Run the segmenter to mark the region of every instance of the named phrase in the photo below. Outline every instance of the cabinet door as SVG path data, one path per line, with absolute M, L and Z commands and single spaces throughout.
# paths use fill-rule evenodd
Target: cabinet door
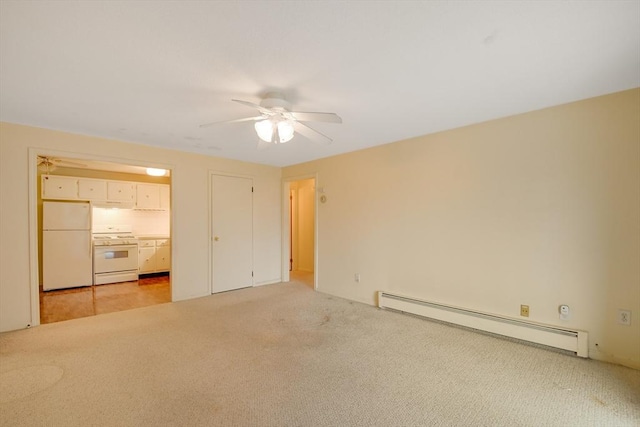
M 60 176 L 44 175 L 42 177 L 42 199 L 53 199 L 78 200 L 78 181 L 76 178 Z
M 156 267 L 155 254 L 156 250 L 155 247 L 143 247 L 139 249 L 139 255 L 138 259 L 139 267 L 139 274 L 151 273 L 155 271 Z
M 155 247 L 155 240 L 151 239 L 152 240 L 144 239 L 140 239 L 138 243 L 139 247 Z
M 129 182 L 107 181 L 107 200 L 114 201 L 123 201 L 130 202 L 135 200 L 135 185 Z
M 160 209 L 165 210 L 169 210 L 170 208 L 170 187 L 169 185 L 161 184 L 163 185 L 159 185 L 160 199 Z
M 160 205 L 160 197 L 159 186 L 156 184 L 140 184 L 140 183 L 136 185 L 136 207 L 143 209 L 159 209 Z
M 171 246 L 161 246 L 156 248 L 156 257 L 155 255 L 156 263 L 156 271 L 170 271 L 171 265 Z
M 166 246 L 170 246 L 171 242 L 171 240 L 169 239 L 158 239 L 156 240 L 155 241 L 155 246 L 157 247 Z
M 79 198 L 85 200 L 102 201 L 107 199 L 107 190 L 106 181 L 101 180 L 85 179 L 78 179 L 78 194 Z

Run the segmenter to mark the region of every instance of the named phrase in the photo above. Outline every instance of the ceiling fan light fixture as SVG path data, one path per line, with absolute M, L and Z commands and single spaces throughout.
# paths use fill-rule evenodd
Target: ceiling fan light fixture
M 266 142 L 273 142 L 274 128 L 272 122 L 268 119 L 264 120 L 258 121 L 255 124 L 255 128 L 256 132 L 260 139 Z
M 342 123 L 342 119 L 336 113 L 320 112 L 310 112 L 292 111 L 290 102 L 286 101 L 281 93 L 271 92 L 264 96 L 259 105 L 252 102 L 235 99 L 231 101 L 259 110 L 260 115 L 255 117 L 247 117 L 219 122 L 214 122 L 200 125 L 200 127 L 207 127 L 221 123 L 253 122 L 256 133 L 261 141 L 271 144 L 287 143 L 298 133 L 311 141 L 326 144 L 332 143 L 332 139 L 307 125 L 306 122 Z M 259 148 L 265 145 L 259 142 Z
M 146 173 L 151 176 L 165 176 L 166 172 L 166 170 L 165 169 L 151 168 L 146 168 Z
M 293 138 L 294 134 L 294 128 L 291 122 L 287 120 L 284 120 L 277 123 L 278 132 L 279 138 L 279 143 L 285 143 L 289 141 Z
M 265 119 L 255 123 L 255 130 L 261 140 L 271 143 L 285 143 L 291 140 L 294 135 L 294 127 L 290 120 L 279 120 Z

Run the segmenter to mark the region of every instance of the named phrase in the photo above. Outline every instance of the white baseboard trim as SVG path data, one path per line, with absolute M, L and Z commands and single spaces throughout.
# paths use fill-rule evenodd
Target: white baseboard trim
M 278 279 L 272 279 L 265 281 L 258 282 L 254 283 L 254 287 L 267 285 L 274 284 L 282 282 L 281 278 L 276 278 Z

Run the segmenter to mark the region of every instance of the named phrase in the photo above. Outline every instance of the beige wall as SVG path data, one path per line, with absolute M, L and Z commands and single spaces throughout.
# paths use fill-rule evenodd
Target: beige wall
M 172 201 L 172 249 L 173 253 L 172 288 L 173 300 L 181 300 L 209 294 L 209 173 L 213 171 L 249 176 L 254 178 L 254 208 L 260 215 L 254 219 L 254 284 L 278 282 L 281 276 L 280 258 L 281 248 L 281 169 L 272 167 L 163 149 L 111 140 L 5 123 L 0 124 L 0 332 L 22 328 L 31 323 L 30 252 L 29 206 L 31 202 L 29 193 L 30 163 L 35 164 L 30 148 L 36 148 L 36 152 L 70 157 L 91 158 L 128 164 L 167 167 L 171 169 Z
M 296 185 L 294 190 L 297 195 L 293 198 L 296 202 L 294 208 L 295 227 L 293 231 L 295 252 L 294 259 L 294 269 L 309 272 L 314 272 L 314 238 L 315 228 L 314 209 L 315 211 L 314 202 L 315 196 L 314 179 L 307 179 L 295 182 Z
M 636 89 L 369 149 L 285 168 L 283 178 L 318 173 L 317 187 L 322 187 L 328 201 L 318 206 L 318 290 L 373 305 L 375 292 L 382 290 L 517 318 L 520 304 L 529 304 L 531 312 L 529 320 L 589 331 L 590 356 L 640 368 L 640 90 Z M 633 310 L 631 326 L 618 325 L 616 319 L 618 308 Z M 573 314 L 569 322 L 558 320 L 558 305 L 568 303 Z M 354 282 L 354 273 L 361 273 L 361 283 Z
M 589 331 L 591 357 L 640 368 L 640 89 L 636 89 L 285 168 L 276 168 L 10 124 L 0 123 L 0 330 L 23 328 L 30 322 L 29 255 L 29 146 L 132 164 L 172 167 L 174 268 L 173 289 L 175 301 L 208 294 L 208 234 L 209 172 L 213 170 L 254 176 L 254 205 L 261 215 L 254 220 L 256 284 L 280 280 L 281 178 L 316 175 L 328 201 L 318 206 L 318 290 L 373 305 L 375 291 L 384 290 L 517 318 L 520 303 L 531 306 L 531 320 Z M 631 326 L 617 325 L 616 318 L 618 308 L 633 310 Z M 557 308 L 561 303 L 570 305 L 573 317 L 567 322 L 558 321 Z M 361 273 L 361 282 L 354 282 L 354 273 Z

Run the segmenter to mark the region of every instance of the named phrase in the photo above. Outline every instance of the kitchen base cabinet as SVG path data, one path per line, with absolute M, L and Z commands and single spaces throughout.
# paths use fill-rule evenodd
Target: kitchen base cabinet
M 161 271 L 170 271 L 171 267 L 171 250 L 170 246 L 160 246 L 156 248 L 156 271 L 160 272 Z
M 139 268 L 139 274 L 146 274 L 155 272 L 155 246 L 151 247 L 139 247 L 139 254 L 138 258 Z
M 148 274 L 162 272 L 169 272 L 171 268 L 171 252 L 170 239 L 139 239 L 139 274 Z

